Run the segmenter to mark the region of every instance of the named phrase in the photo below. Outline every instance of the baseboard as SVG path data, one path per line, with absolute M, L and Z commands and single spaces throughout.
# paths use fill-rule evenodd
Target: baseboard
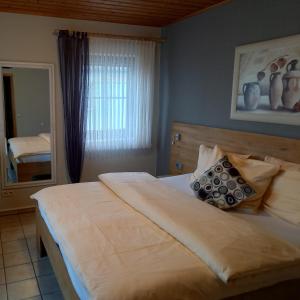
M 4 210 L 0 211 L 0 216 L 11 215 L 15 214 L 19 214 L 26 213 L 35 212 L 36 208 L 36 207 L 31 206 L 29 207 L 25 207 L 16 209 L 12 209 Z

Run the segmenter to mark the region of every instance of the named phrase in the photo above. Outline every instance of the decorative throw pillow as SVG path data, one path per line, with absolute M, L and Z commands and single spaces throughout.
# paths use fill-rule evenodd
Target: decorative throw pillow
M 198 198 L 210 204 L 222 209 L 227 209 L 235 206 L 244 200 L 256 194 L 255 190 L 251 187 L 241 175 L 239 171 L 233 165 L 229 160 L 227 156 L 226 155 L 191 183 L 191 187 Z

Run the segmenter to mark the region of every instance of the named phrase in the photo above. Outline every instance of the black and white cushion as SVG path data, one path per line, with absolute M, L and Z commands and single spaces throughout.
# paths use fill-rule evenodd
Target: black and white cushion
M 210 204 L 222 209 L 227 209 L 235 206 L 244 200 L 256 194 L 255 190 L 250 186 L 228 159 L 229 157 L 225 156 L 191 183 L 191 187 L 198 198 Z

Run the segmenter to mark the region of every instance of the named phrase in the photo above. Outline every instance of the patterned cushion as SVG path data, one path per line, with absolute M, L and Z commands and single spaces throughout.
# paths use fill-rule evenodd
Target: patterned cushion
M 255 190 L 244 180 L 237 169 L 232 164 L 226 155 L 215 164 L 192 182 L 191 187 L 198 198 L 210 204 L 222 209 L 227 209 L 236 206 L 242 201 L 256 194 Z

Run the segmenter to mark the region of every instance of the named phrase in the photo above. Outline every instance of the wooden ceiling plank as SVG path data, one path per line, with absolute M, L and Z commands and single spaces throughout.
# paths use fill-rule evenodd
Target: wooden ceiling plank
M 4 0 L 0 0 L 0 11 L 48 16 L 55 17 L 79 19 L 139 25 L 154 26 L 162 27 L 190 16 L 206 11 L 209 7 L 229 2 L 231 0 L 189 0 L 185 1 L 179 0 L 60 0 L 62 1 L 54 0 L 18 0 L 12 1 Z
M 21 13 L 25 14 L 43 16 L 55 17 L 64 18 L 69 18 L 83 20 L 89 20 L 105 22 L 121 23 L 122 24 L 139 25 L 150 26 L 161 27 L 162 21 L 158 21 L 152 18 L 146 19 L 148 18 L 143 18 L 121 17 L 110 15 L 109 14 L 105 15 L 94 14 L 90 13 L 88 14 L 76 13 L 72 13 L 64 11 L 55 11 L 55 12 L 47 10 L 35 10 L 23 8 L 16 13 Z M 2 9 L 0 5 L 0 10 L 7 12 L 17 12 L 11 8 Z
M 166 16 L 170 16 L 175 17 L 182 16 L 182 13 L 172 11 L 172 10 L 167 11 L 156 9 L 145 9 L 139 8 L 141 9 L 135 8 L 137 7 L 132 8 L 128 6 L 122 7 L 120 7 L 116 5 L 104 5 L 103 7 L 97 6 L 98 7 L 93 7 L 93 11 L 97 12 L 98 11 L 119 11 L 143 15 L 147 14 L 148 15 L 154 15 L 158 14 L 163 17 Z M 44 1 L 43 6 L 45 6 L 49 4 L 53 4 L 53 6 L 58 7 L 66 7 L 58 1 Z M 81 5 L 77 5 L 73 4 L 68 4 L 68 8 L 78 8 L 78 10 L 84 10 L 88 9 L 85 6 Z
M 97 14 L 105 14 L 105 13 L 117 15 L 122 16 L 126 16 L 136 17 L 134 16 L 141 17 L 154 17 L 159 19 L 163 19 L 166 18 L 170 19 L 178 17 L 178 16 L 163 14 L 149 13 L 141 11 L 132 11 L 126 10 L 126 11 L 118 9 L 109 10 L 111 9 L 92 10 L 88 10 L 83 7 L 82 8 L 75 6 L 66 7 L 60 4 L 53 6 L 48 6 L 45 4 L 38 3 L 40 4 L 33 6 L 29 7 L 26 3 L 26 1 L 23 1 L 23 3 L 19 3 L 17 6 L 14 4 L 8 4 L 8 7 L 12 9 L 30 9 L 38 11 L 40 9 L 45 10 L 43 9 L 55 11 L 58 10 L 67 10 L 70 12 L 78 12 L 83 14 L 91 12 Z
M 145 11 L 162 12 L 162 10 L 167 11 L 172 14 L 177 15 L 182 15 L 182 13 L 183 9 L 188 10 L 192 9 L 189 7 L 175 6 L 169 7 L 171 6 L 164 6 L 152 5 L 148 3 L 147 4 L 149 5 L 139 5 L 135 2 L 131 4 L 132 3 L 127 3 L 127 1 L 112 1 L 108 3 L 106 2 L 102 4 L 92 1 L 94 2 L 86 1 L 81 1 L 77 4 L 72 1 L 71 3 L 71 1 L 64 4 L 70 6 L 75 6 L 96 8 L 109 7 L 117 7 L 123 9 L 133 9 Z M 59 3 L 63 5 L 61 1 L 53 1 L 47 0 L 45 1 L 40 1 L 40 3 Z
M 97 20 L 100 16 L 104 16 L 109 15 L 121 18 L 137 18 L 137 19 L 141 18 L 160 20 L 162 21 L 167 19 L 170 20 L 174 19 L 174 17 L 158 16 L 152 15 L 139 13 L 133 14 L 125 13 L 121 11 L 115 11 L 103 10 L 98 12 L 96 11 L 91 12 L 89 11 L 79 10 L 76 8 L 68 8 L 67 10 L 63 7 L 57 7 L 54 9 L 50 9 L 46 6 L 43 6 L 39 5 L 38 7 L 34 8 L 28 8 L 25 6 L 19 6 L 17 9 L 20 11 L 24 11 L 28 12 L 29 11 L 34 10 L 35 12 L 42 11 L 46 13 L 48 12 L 55 15 L 55 14 L 60 12 L 64 12 L 69 15 L 76 14 L 78 14 L 84 16 L 92 16 L 97 18 Z

